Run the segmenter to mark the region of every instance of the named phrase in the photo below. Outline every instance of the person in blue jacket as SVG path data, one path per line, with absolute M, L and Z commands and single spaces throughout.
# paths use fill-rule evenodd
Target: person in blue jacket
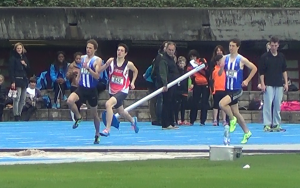
M 54 63 L 50 66 L 50 76 L 52 81 L 52 85 L 55 93 L 54 100 L 52 107 L 53 108 L 55 109 L 60 108 L 60 101 L 58 100 L 59 96 L 60 96 L 62 100 L 66 101 L 67 99 L 67 97 L 65 95 L 65 90 L 70 88 L 70 83 L 66 76 L 68 68 L 68 63 L 69 62 L 65 61 L 65 53 L 61 51 L 60 51 L 58 52 L 57 53 L 57 58 Z

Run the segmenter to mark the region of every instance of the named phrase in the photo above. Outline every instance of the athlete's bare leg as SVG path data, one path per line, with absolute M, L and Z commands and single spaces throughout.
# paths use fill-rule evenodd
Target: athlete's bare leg
M 97 105 L 96 107 L 92 107 L 90 108 L 91 110 L 92 115 L 94 120 L 95 132 L 95 136 L 99 136 L 100 128 L 100 120 L 97 109 Z
M 75 117 L 75 119 L 80 119 L 81 117 L 81 116 L 78 110 L 76 103 L 79 99 L 79 97 L 76 93 L 72 92 L 74 93 L 71 93 L 67 100 L 67 104 L 68 104 L 70 110 L 74 113 Z
M 111 128 L 112 120 L 114 114 L 113 113 L 113 107 L 117 104 L 117 100 L 116 98 L 112 96 L 106 103 L 105 105 L 106 107 L 106 130 L 109 132 Z
M 231 99 L 229 95 L 225 96 L 224 99 L 223 97 L 219 103 L 220 108 L 228 115 L 230 120 L 232 120 L 234 117 L 231 107 L 228 105 L 231 103 Z
M 232 105 L 231 108 L 232 111 L 234 115 L 237 119 L 238 124 L 240 125 L 244 132 L 244 133 L 248 133 L 249 131 L 249 130 L 242 115 L 241 115 L 239 111 L 238 104 L 234 104 L 236 105 Z
M 134 124 L 134 120 L 132 116 L 126 111 L 125 111 L 123 106 L 124 105 L 120 106 L 117 110 L 118 113 L 128 121 L 132 123 L 133 124 Z

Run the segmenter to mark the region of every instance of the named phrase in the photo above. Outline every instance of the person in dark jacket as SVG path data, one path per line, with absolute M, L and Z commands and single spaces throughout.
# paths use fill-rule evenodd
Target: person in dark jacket
M 158 64 L 159 66 L 159 73 L 157 77 L 157 83 L 163 87 L 163 97 L 162 114 L 161 119 L 162 117 L 162 128 L 163 130 L 168 129 L 177 129 L 179 128 L 175 125 L 174 110 L 174 94 L 176 90 L 176 87 L 167 88 L 167 84 L 173 81 L 178 78 L 179 74 L 177 66 L 174 60 L 174 56 L 176 49 L 176 44 L 172 42 L 168 42 L 167 46 L 166 51 Z
M 189 122 L 185 120 L 185 111 L 187 106 L 188 88 L 188 78 L 185 79 L 178 83 L 175 95 L 175 122 L 179 125 L 191 125 Z M 182 56 L 179 56 L 178 58 L 177 67 L 178 65 L 179 76 L 181 76 L 187 73 L 186 66 L 186 58 Z M 179 111 L 180 111 L 181 119 L 178 118 Z
M 22 43 L 16 43 L 14 46 L 14 51 L 13 49 L 12 55 L 9 60 L 9 65 L 10 65 L 9 69 L 10 75 L 11 85 L 11 89 L 16 91 L 16 95 L 14 95 L 13 102 L 13 112 L 15 119 L 15 121 L 19 121 L 24 104 L 25 106 L 26 93 L 26 89 L 28 85 L 28 80 L 27 76 L 29 69 L 29 65 L 28 60 L 25 54 L 27 52 L 26 51 Z
M 160 83 L 157 79 L 158 74 L 159 76 L 159 64 L 161 59 L 166 51 L 167 43 L 169 42 L 165 41 L 164 41 L 160 47 L 158 51 L 158 52 L 157 56 L 153 59 L 152 64 L 151 76 L 150 76 L 153 82 L 154 88 L 154 90 L 156 90 L 162 87 L 161 82 Z M 152 125 L 161 125 L 161 121 L 162 109 L 163 98 L 162 94 L 160 94 L 155 97 L 154 96 L 153 102 L 155 102 L 156 106 L 155 105 L 156 117 L 156 121 L 154 121 L 153 120 Z

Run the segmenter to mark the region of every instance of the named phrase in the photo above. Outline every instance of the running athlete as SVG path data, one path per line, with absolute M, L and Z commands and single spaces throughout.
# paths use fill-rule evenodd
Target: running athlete
M 97 86 L 101 72 L 105 70 L 109 66 L 111 62 L 107 62 L 101 66 L 102 62 L 102 58 L 95 56 L 95 52 L 98 48 L 98 44 L 95 40 L 91 39 L 91 40 L 87 41 L 86 52 L 87 54 L 81 57 L 81 63 L 82 65 L 80 69 L 80 76 L 77 76 L 79 84 L 78 88 L 72 93 L 70 95 L 67 102 L 70 109 L 75 115 L 76 120 L 73 126 L 73 129 L 76 129 L 81 121 L 82 121 L 82 117 L 78 110 L 78 109 L 75 103 L 78 101 L 85 103 L 87 100 L 91 108 L 91 113 L 94 119 L 94 124 L 96 133 L 95 134 L 95 139 L 94 144 L 99 144 L 100 119 L 97 112 L 98 99 L 98 95 Z
M 119 44 L 117 50 L 117 58 L 111 58 L 107 61 L 114 61 L 110 64 L 109 71 L 109 89 L 110 99 L 106 103 L 106 128 L 99 134 L 106 137 L 110 135 L 110 132 L 113 115 L 113 108 L 116 108 L 118 113 L 122 116 L 127 120 L 130 121 L 134 129 L 135 133 L 138 133 L 139 129 L 137 125 L 137 117 L 132 118 L 127 111 L 124 111 L 123 102 L 127 97 L 129 90 L 129 86 L 131 89 L 135 89 L 135 83 L 138 73 L 137 69 L 132 62 L 125 59 L 128 52 L 128 47 L 124 44 Z M 130 69 L 133 73 L 133 78 L 130 84 L 129 71 Z
M 257 71 L 257 67 L 246 58 L 239 54 L 238 53 L 239 48 L 241 44 L 240 39 L 232 39 L 229 44 L 229 49 L 230 53 L 222 58 L 220 66 L 221 67 L 218 74 L 221 75 L 224 70 L 226 74 L 226 83 L 225 81 L 226 93 L 227 95 L 220 101 L 219 105 L 222 110 L 229 116 L 230 122 L 230 132 L 233 132 L 236 128 L 236 123 L 238 122 L 244 132 L 244 136 L 241 142 L 243 144 L 247 143 L 248 139 L 250 138 L 252 134 L 248 128 L 242 115 L 240 114 L 238 104 L 238 99 L 242 96 L 243 92 L 242 87 L 246 87 L 256 73 Z M 243 80 L 243 74 L 244 66 L 248 67 L 251 71 L 247 79 Z

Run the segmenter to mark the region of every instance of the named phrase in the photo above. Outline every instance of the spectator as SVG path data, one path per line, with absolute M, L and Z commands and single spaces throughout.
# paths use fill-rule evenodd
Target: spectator
M 224 98 L 226 96 L 225 87 L 225 81 L 226 77 L 225 72 L 222 72 L 222 73 L 219 77 L 218 73 L 220 69 L 220 62 L 223 56 L 224 55 L 218 55 L 213 58 L 215 58 L 214 61 L 215 67 L 212 73 L 212 77 L 211 75 L 213 85 L 212 87 L 213 101 L 214 99 L 213 106 L 213 126 L 218 126 L 219 124 L 219 118 L 216 116 L 220 116 L 218 112 L 220 111 L 219 103 L 223 97 Z M 224 126 L 228 125 L 229 120 L 225 118 L 228 117 L 224 111 L 222 111 L 223 125 Z
M 217 65 L 215 61 L 215 57 L 218 55 L 225 55 L 225 51 L 222 45 L 217 45 L 214 50 L 211 61 L 209 65 L 210 81 L 209 85 L 210 85 L 211 90 L 212 94 L 214 89 L 214 83 L 212 83 L 216 80 L 212 79 L 212 74 L 215 69 L 216 65 Z M 213 125 L 215 126 L 219 126 L 219 119 L 220 109 L 218 104 L 219 104 L 219 101 L 217 105 L 216 107 L 214 103 L 214 105 L 216 110 L 213 110 L 213 117 L 216 117 L 216 123 L 214 120 Z M 226 121 L 224 122 L 223 120 L 223 122 L 224 127 L 226 123 L 229 122 L 229 118 L 225 113 L 226 117 Z M 215 78 L 217 78 L 216 76 Z
M 40 90 L 36 88 L 36 80 L 33 76 L 29 81 L 29 86 L 26 90 L 26 101 L 25 105 L 23 109 L 24 121 L 29 121 L 29 120 L 33 114 L 34 114 L 37 109 L 37 104 L 38 102 L 42 102 L 43 100 Z
M 201 99 L 201 104 L 200 111 L 201 109 L 200 124 L 202 126 L 204 126 L 207 119 L 207 113 L 210 105 L 209 104 L 209 99 L 210 93 L 208 83 L 209 85 L 209 74 L 208 65 L 206 59 L 200 57 L 199 53 L 195 50 L 191 50 L 188 55 L 189 59 L 193 62 L 200 65 L 201 64 L 205 64 L 205 68 L 197 72 L 191 76 L 192 81 L 193 95 L 193 105 L 190 112 L 190 121 L 192 125 L 196 121 L 199 104 L 199 103 Z M 189 66 L 187 71 L 192 70 L 192 66 Z
M 67 79 L 71 82 L 71 86 L 70 91 L 71 93 L 75 91 L 78 87 L 78 81 L 77 76 L 80 76 L 81 60 L 82 53 L 80 52 L 76 52 L 74 55 L 74 61 L 68 66 L 68 70 L 66 76 Z M 80 108 L 82 104 L 79 100 L 76 102 L 75 103 L 77 107 L 79 112 L 80 112 Z M 74 120 L 74 115 L 71 110 L 70 112 L 71 112 L 72 119 Z
M 29 69 L 29 65 L 28 60 L 25 54 L 26 53 L 26 49 L 24 47 L 22 43 L 16 43 L 13 50 L 12 55 L 9 60 L 9 65 L 10 65 L 9 69 L 11 84 L 11 89 L 14 90 L 13 99 L 13 112 L 15 121 L 20 121 L 20 118 L 23 107 L 25 104 L 26 93 L 26 89 L 28 84 L 28 80 L 27 76 Z
M 185 111 L 187 106 L 188 88 L 188 78 L 185 79 L 178 83 L 174 99 L 175 97 L 175 122 L 179 125 L 192 125 L 187 121 L 185 119 Z M 181 76 L 187 73 L 186 66 L 186 58 L 182 56 L 179 56 L 178 58 L 177 67 L 178 65 L 179 76 Z M 178 118 L 179 111 L 180 111 L 181 117 L 181 119 Z
M 160 59 L 160 60 L 158 64 L 158 72 L 156 80 L 157 84 L 163 86 L 163 95 L 162 116 L 161 114 L 162 122 L 162 128 L 163 130 L 168 129 L 179 129 L 177 128 L 179 127 L 175 126 L 174 109 L 174 95 L 176 91 L 176 87 L 167 88 L 167 84 L 173 81 L 179 77 L 178 69 L 174 60 L 174 56 L 176 49 L 176 44 L 172 42 L 168 42 L 167 44 L 166 51 Z
M 158 53 L 154 60 L 153 59 L 152 66 L 151 79 L 152 79 L 156 90 L 162 87 L 161 83 L 162 83 L 159 79 L 159 64 L 161 59 L 166 51 L 166 46 L 167 48 L 168 41 L 164 41 L 160 47 L 158 51 Z M 152 122 L 152 125 L 161 125 L 162 108 L 163 98 L 163 94 L 160 94 L 155 97 L 156 99 L 156 114 L 157 120 L 156 122 Z
M 66 89 L 70 88 L 70 83 L 66 76 L 68 67 L 68 62 L 65 61 L 65 53 L 61 51 L 60 50 L 57 54 L 57 58 L 50 68 L 50 76 L 53 84 L 53 88 L 55 93 L 54 100 L 52 108 L 55 109 L 60 108 L 60 102 L 59 97 L 61 97 L 63 101 L 66 101 L 67 99 L 65 92 Z
M 263 54 L 260 59 L 259 66 L 260 79 L 261 83 L 260 87 L 263 93 L 264 91 L 263 98 L 264 103 L 263 106 L 263 113 L 264 131 L 278 131 L 281 129 L 280 124 L 281 123 L 280 108 L 283 96 L 283 91 L 288 91 L 287 66 L 285 57 L 282 53 L 278 52 L 279 43 L 279 39 L 276 37 L 272 37 L 270 40 L 270 51 Z M 273 113 L 271 112 L 272 106 L 273 102 Z M 281 83 L 284 78 L 284 85 Z M 271 126 L 273 121 L 273 128 Z

